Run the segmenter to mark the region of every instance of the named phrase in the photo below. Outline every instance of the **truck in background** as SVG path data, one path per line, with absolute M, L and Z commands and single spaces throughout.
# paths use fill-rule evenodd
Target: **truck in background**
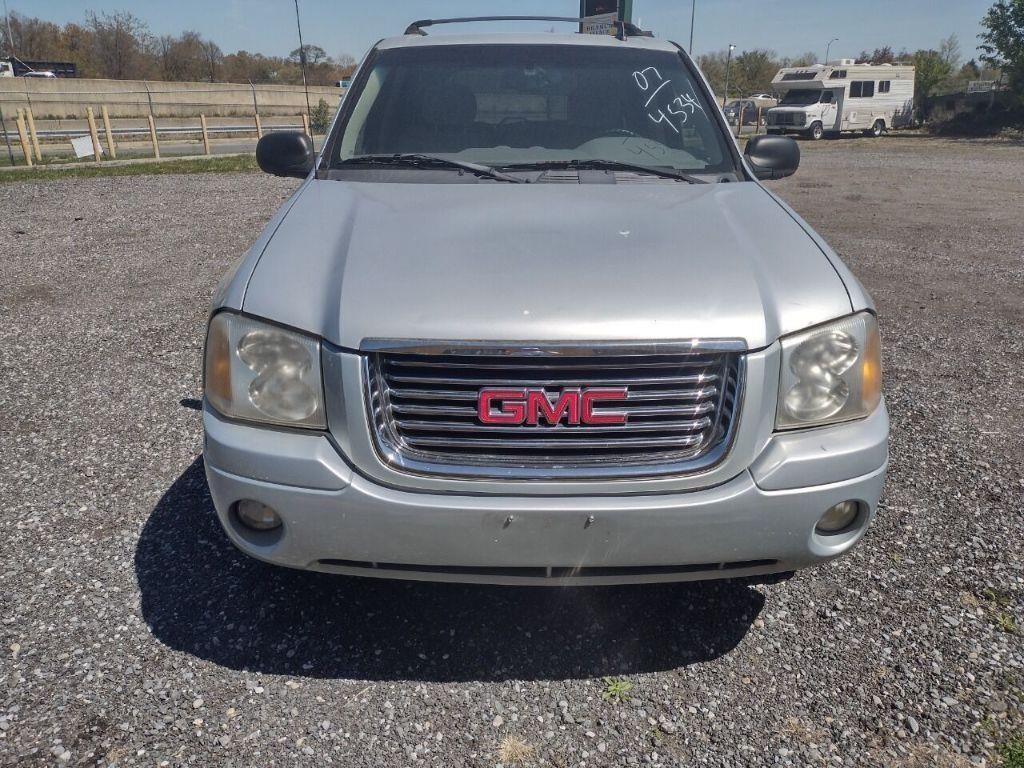
M 0 60 L 0 77 L 21 77 L 25 76 L 40 77 L 77 77 L 77 65 L 71 62 L 32 60 L 23 60 L 15 56 L 11 56 Z
M 767 132 L 777 134 L 800 133 L 816 140 L 824 136 L 856 131 L 877 137 L 887 130 L 910 125 L 913 118 L 915 70 L 913 66 L 884 64 L 880 65 L 858 64 L 853 60 L 841 60 L 833 64 L 781 69 L 772 81 L 773 89 L 784 95 L 779 105 L 768 111 Z

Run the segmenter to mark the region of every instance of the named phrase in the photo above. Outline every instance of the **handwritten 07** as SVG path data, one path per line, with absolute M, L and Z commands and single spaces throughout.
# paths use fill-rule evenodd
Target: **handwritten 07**
M 685 93 L 676 96 L 667 102 L 660 102 L 661 106 L 651 111 L 651 105 L 662 90 L 671 84 L 672 80 L 665 80 L 659 70 L 652 66 L 633 73 L 633 78 L 638 88 L 649 95 L 644 105 L 648 112 L 649 119 L 656 124 L 665 123 L 679 135 L 680 131 L 672 118 L 677 117 L 681 124 L 685 124 L 692 115 L 698 110 L 703 114 L 707 114 L 691 93 Z M 672 94 L 671 89 L 667 94 Z

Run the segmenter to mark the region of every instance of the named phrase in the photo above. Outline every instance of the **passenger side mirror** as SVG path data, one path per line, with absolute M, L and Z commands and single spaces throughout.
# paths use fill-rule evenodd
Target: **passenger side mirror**
M 276 176 L 305 178 L 313 168 L 315 161 L 315 152 L 312 139 L 303 132 L 282 131 L 268 133 L 259 139 L 256 149 L 256 157 L 259 167 L 265 172 Z
M 748 142 L 744 151 L 747 160 L 758 179 L 763 180 L 780 179 L 794 174 L 800 165 L 800 150 L 796 141 L 790 137 L 770 135 L 752 137 Z

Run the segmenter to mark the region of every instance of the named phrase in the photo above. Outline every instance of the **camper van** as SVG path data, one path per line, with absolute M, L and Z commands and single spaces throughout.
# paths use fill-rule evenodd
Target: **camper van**
M 774 91 L 784 94 L 778 106 L 768 110 L 767 131 L 774 134 L 799 133 L 816 140 L 825 136 L 854 131 L 877 137 L 890 128 L 902 127 L 911 123 L 913 114 L 915 70 L 913 66 L 857 64 L 854 60 L 842 60 L 833 64 L 781 69 L 772 81 Z

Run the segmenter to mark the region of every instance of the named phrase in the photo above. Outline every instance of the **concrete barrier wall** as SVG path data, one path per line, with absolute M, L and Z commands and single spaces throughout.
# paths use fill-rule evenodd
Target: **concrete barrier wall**
M 38 119 L 83 118 L 89 105 L 97 111 L 101 105 L 106 105 L 112 117 L 144 117 L 151 113 L 157 117 L 192 116 L 202 113 L 208 116 L 252 116 L 256 107 L 262 116 L 295 115 L 306 111 L 306 98 L 302 86 L 280 85 L 257 85 L 224 83 L 168 82 L 64 78 L 52 79 L 20 78 L 0 78 L 0 104 L 5 116 L 12 116 L 18 108 L 30 107 Z M 309 86 L 309 105 L 314 108 L 322 97 L 334 113 L 343 90 L 335 87 Z

